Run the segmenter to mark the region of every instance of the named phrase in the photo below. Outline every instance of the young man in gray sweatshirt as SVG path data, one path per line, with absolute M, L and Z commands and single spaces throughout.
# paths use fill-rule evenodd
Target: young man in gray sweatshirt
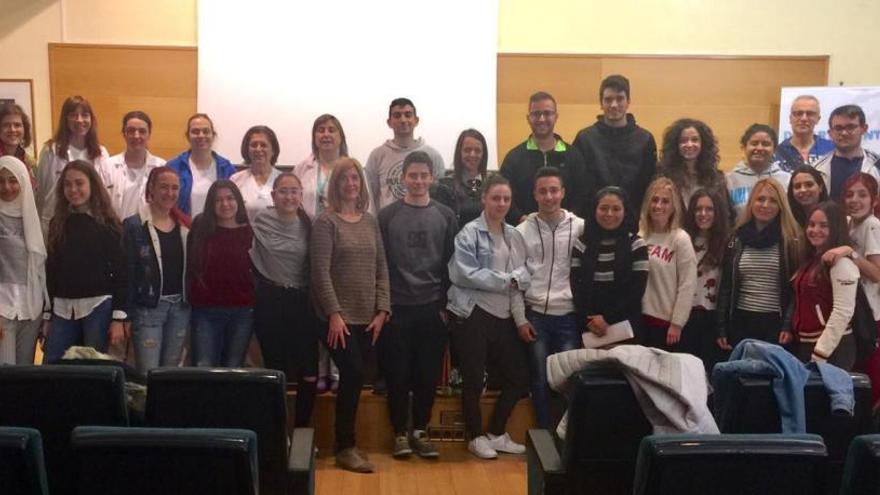
M 406 98 L 397 98 L 390 103 L 387 124 L 393 131 L 394 137 L 372 151 L 366 161 L 365 172 L 375 212 L 404 197 L 406 189 L 402 179 L 402 165 L 405 157 L 410 153 L 416 151 L 425 151 L 431 159 L 433 175 L 437 178 L 443 177 L 445 170 L 443 159 L 437 151 L 426 144 L 423 138 L 414 138 L 414 131 L 420 121 L 412 101 Z
M 379 339 L 379 358 L 386 376 L 389 411 L 394 433 L 393 457 L 402 459 L 414 452 L 422 457 L 438 457 L 437 449 L 429 442 L 425 429 L 430 418 L 447 339 L 445 304 L 449 282 L 447 264 L 454 251 L 454 239 L 459 227 L 453 210 L 429 198 L 429 189 L 434 179 L 432 158 L 425 151 L 416 151 L 407 155 L 402 164 L 401 173 L 406 190 L 404 197 L 381 210 L 378 217 L 389 268 L 392 309 L 390 319 Z M 407 421 L 410 413 L 409 395 L 412 391 L 412 432 L 408 431 Z

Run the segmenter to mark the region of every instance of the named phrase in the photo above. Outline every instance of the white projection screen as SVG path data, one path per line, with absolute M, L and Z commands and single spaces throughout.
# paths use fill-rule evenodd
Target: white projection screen
M 406 96 L 415 102 L 420 121 L 415 133 L 441 153 L 449 169 L 459 131 L 472 127 L 481 131 L 489 141 L 489 168 L 497 168 L 495 154 L 497 22 L 498 0 L 380 0 L 294 1 L 272 0 L 200 0 L 198 6 L 198 109 L 212 116 L 218 133 L 215 149 L 235 163 L 241 163 L 240 145 L 243 134 L 251 125 L 266 124 L 277 132 L 281 149 L 278 165 L 295 165 L 311 153 L 311 126 L 316 116 L 328 112 L 340 118 L 352 156 L 364 163 L 371 150 L 393 136 L 386 123 L 390 100 Z

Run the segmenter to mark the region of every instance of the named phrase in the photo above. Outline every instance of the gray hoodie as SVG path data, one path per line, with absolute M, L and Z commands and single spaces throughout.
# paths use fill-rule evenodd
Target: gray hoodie
M 390 139 L 370 153 L 365 166 L 366 177 L 373 204 L 376 212 L 404 196 L 405 190 L 402 178 L 402 167 L 405 156 L 414 151 L 424 151 L 432 158 L 433 162 L 435 182 L 445 174 L 445 166 L 442 158 L 438 152 L 431 147 L 425 144 L 423 138 L 418 138 L 411 147 L 403 148 Z
M 726 177 L 727 181 L 727 187 L 738 218 L 746 206 L 752 189 L 759 180 L 767 178 L 772 178 L 779 182 L 783 187 L 783 189 L 787 191 L 791 175 L 781 169 L 778 162 L 773 162 L 765 171 L 757 172 L 751 169 L 744 161 L 740 161 Z

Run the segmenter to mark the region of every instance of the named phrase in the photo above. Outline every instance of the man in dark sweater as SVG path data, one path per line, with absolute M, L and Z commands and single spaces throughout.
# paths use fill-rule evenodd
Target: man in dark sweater
M 606 186 L 618 186 L 626 190 L 632 211 L 639 211 L 647 187 L 655 173 L 657 160 L 657 148 L 653 136 L 646 130 L 636 125 L 634 116 L 627 112 L 630 102 L 630 87 L 628 79 L 620 75 L 610 75 L 601 82 L 599 93 L 603 114 L 597 116 L 597 122 L 579 132 L 573 143 L 583 157 L 586 165 L 587 174 L 591 179 L 595 188 L 589 195 Z
M 590 180 L 586 172 L 583 159 L 578 151 L 553 132 L 558 117 L 555 98 L 546 92 L 537 92 L 530 97 L 527 119 L 532 132 L 527 140 L 509 151 L 501 165 L 500 172 L 510 183 L 512 191 L 512 204 L 507 218 L 507 222 L 517 226 L 528 214 L 538 211 L 538 205 L 534 198 L 534 178 L 538 169 L 547 166 L 553 166 L 559 169 L 568 192 L 562 204 L 564 208 L 583 218 L 587 204 L 588 193 L 591 189 Z
M 378 217 L 388 263 L 392 306 L 391 317 L 378 342 L 380 358 L 386 376 L 389 411 L 394 433 L 393 457 L 402 459 L 414 452 L 422 457 L 431 458 L 440 454 L 429 441 L 425 430 L 430 417 L 447 340 L 445 305 L 449 282 L 447 264 L 454 251 L 454 239 L 458 229 L 456 218 L 452 210 L 430 198 L 429 189 L 434 179 L 432 159 L 425 151 L 414 151 L 404 158 L 401 175 L 406 189 L 404 197 L 382 209 Z M 408 432 L 407 422 L 410 412 L 409 393 L 412 392 L 412 431 Z

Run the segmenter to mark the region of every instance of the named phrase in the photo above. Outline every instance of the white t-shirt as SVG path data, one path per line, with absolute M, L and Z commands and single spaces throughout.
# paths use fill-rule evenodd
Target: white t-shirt
M 269 206 L 274 204 L 271 194 L 274 182 L 277 177 L 281 172 L 277 169 L 272 167 L 268 178 L 262 186 L 258 184 L 250 169 L 246 169 L 233 174 L 230 179 L 238 186 L 243 196 L 249 219 L 252 221 L 258 212 L 265 209 Z
M 870 214 L 867 218 L 857 225 L 851 225 L 850 235 L 855 245 L 855 249 L 858 254 L 863 257 L 874 255 L 880 255 L 880 219 Z M 875 320 L 880 320 L 880 283 L 870 281 L 865 277 L 860 277 L 861 283 L 867 299 L 871 307 Z
M 191 216 L 193 218 L 204 211 L 205 203 L 207 197 L 208 191 L 213 183 L 217 180 L 217 168 L 216 161 L 212 159 L 210 166 L 203 170 L 198 169 L 190 158 L 189 164 L 193 178 L 193 183 L 190 196 Z

